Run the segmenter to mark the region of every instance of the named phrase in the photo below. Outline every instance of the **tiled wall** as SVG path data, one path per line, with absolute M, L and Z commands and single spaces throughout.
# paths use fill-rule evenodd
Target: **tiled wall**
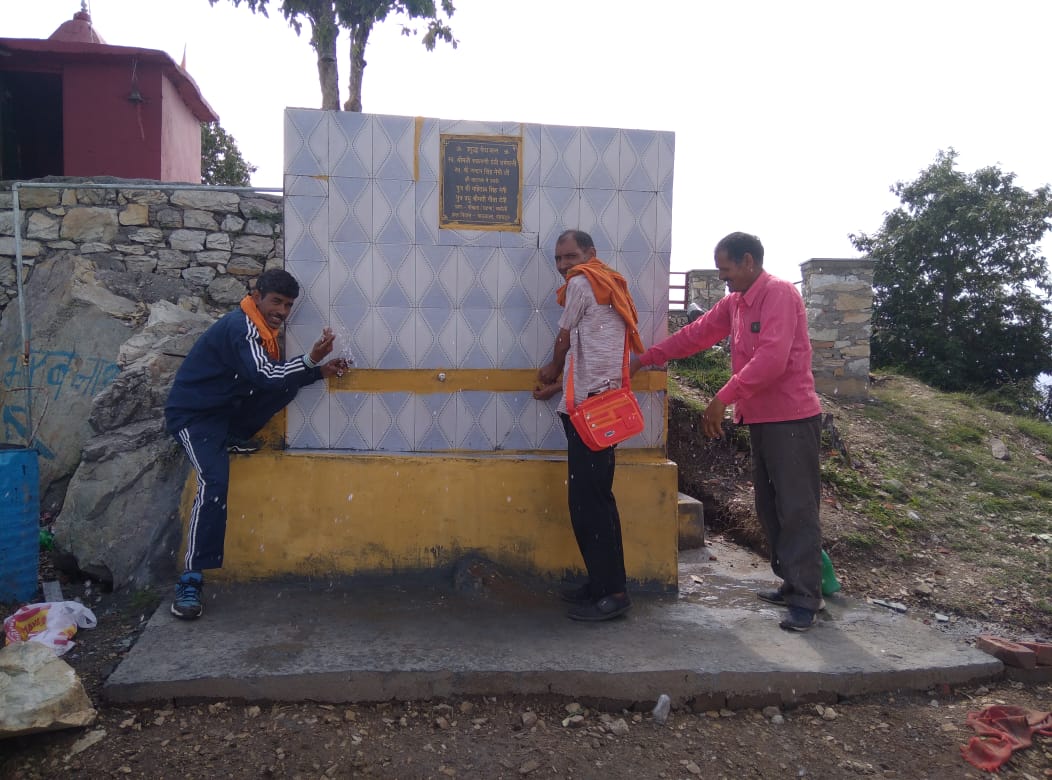
M 647 345 L 666 335 L 674 136 L 668 132 L 423 119 L 416 150 L 414 118 L 289 108 L 285 116 L 285 265 L 303 287 L 288 327 L 288 353 L 306 352 L 326 324 L 348 338 L 357 369 L 519 369 L 539 367 L 550 359 L 559 313 L 554 293 L 561 283 L 552 258 L 556 236 L 567 228 L 579 228 L 593 235 L 600 258 L 626 276 L 640 315 L 640 330 Z M 403 451 L 565 449 L 565 437 L 555 412 L 556 400 L 536 403 L 528 392 L 464 392 L 440 394 L 328 392 L 323 382 L 304 389 L 288 410 L 288 437 L 291 448 Z M 523 136 L 522 232 L 438 230 L 439 133 Z M 622 446 L 664 446 L 664 393 L 639 392 L 637 396 L 647 418 L 647 431 Z

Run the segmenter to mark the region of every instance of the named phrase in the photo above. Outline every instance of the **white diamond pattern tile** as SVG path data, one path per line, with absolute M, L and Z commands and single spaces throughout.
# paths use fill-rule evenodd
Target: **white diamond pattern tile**
M 383 307 L 397 307 L 407 309 L 415 303 L 417 266 L 415 247 L 407 244 L 374 245 L 372 262 L 381 266 L 387 271 L 385 285 L 378 293 L 376 305 Z
M 522 181 L 524 187 L 538 187 L 541 182 L 541 126 L 534 124 L 523 124 L 522 129 Z
M 457 421 L 454 445 L 457 450 L 491 450 L 495 447 L 496 421 L 496 409 L 488 402 L 492 394 L 478 391 L 463 391 L 455 394 L 457 414 Z
M 657 193 L 654 200 L 655 220 L 654 239 L 655 247 L 662 252 L 671 252 L 672 233 L 671 191 Z
M 414 367 L 419 369 L 430 368 L 450 368 L 456 365 L 455 337 L 456 333 L 456 320 L 454 311 L 447 308 L 421 308 L 414 311 L 415 350 L 416 356 Z
M 463 352 L 458 361 L 458 367 L 472 369 L 482 369 L 495 368 L 499 363 L 498 329 L 494 326 L 498 318 L 495 309 L 463 309 L 458 311 L 457 338 L 459 350 Z
M 329 172 L 328 125 L 326 112 L 306 109 L 286 109 L 284 127 L 284 147 L 285 173 L 296 175 L 323 175 Z
M 538 368 L 539 364 L 532 361 L 520 341 L 520 337 L 535 312 L 530 308 L 509 306 L 501 308 L 496 312 L 492 327 L 496 329 L 497 347 L 498 354 L 497 361 L 497 367 L 504 369 Z
M 536 424 L 530 426 L 528 431 L 524 429 L 521 417 L 528 401 L 532 401 L 531 395 L 524 392 L 512 392 L 495 394 L 496 439 L 498 443 L 498 448 L 504 450 L 526 450 L 532 448 L 532 443 L 536 435 Z
M 329 430 L 327 421 L 330 396 L 324 383 L 318 382 L 303 388 L 298 392 L 296 398 L 287 406 L 286 427 L 286 434 L 290 449 L 311 449 L 326 448 L 330 446 Z
M 334 242 L 353 243 L 368 242 L 372 241 L 373 215 L 372 199 L 373 195 L 373 184 L 370 180 L 361 178 L 335 178 L 330 179 L 329 220 L 330 240 Z
M 389 308 L 381 307 L 372 311 L 375 315 L 373 333 L 376 368 L 385 369 L 407 369 L 412 367 L 415 354 L 415 335 L 413 311 L 407 308 Z
M 584 128 L 581 134 L 581 187 L 590 190 L 616 190 L 619 176 L 620 156 L 620 133 L 617 129 L 603 128 Z
M 653 193 L 657 190 L 656 171 L 658 167 L 659 147 L 655 132 L 640 130 L 621 130 L 620 135 L 620 156 L 619 189 Z
M 666 194 L 670 208 L 671 207 L 674 171 L 675 134 L 671 132 L 658 132 L 656 136 L 656 143 L 658 150 L 657 168 L 655 174 L 655 179 L 658 191 Z
M 415 396 L 413 400 L 414 414 L 414 429 L 415 449 L 419 451 L 445 451 L 453 448 L 453 439 L 451 433 L 456 428 L 456 403 L 452 394 L 426 394 Z
M 378 305 L 393 277 L 391 268 L 384 262 L 384 258 L 377 244 L 373 246 L 351 270 L 352 277 L 362 291 L 370 305 Z
M 415 249 L 415 278 L 414 305 L 424 308 L 452 308 L 455 300 L 456 280 L 456 272 L 458 257 L 458 250 L 450 246 L 428 245 L 417 245 Z
M 442 244 L 450 245 L 449 241 L 440 240 L 446 232 L 438 229 L 439 207 L 439 194 L 437 181 L 426 181 L 420 180 L 413 188 L 416 207 L 416 219 L 415 242 L 422 246 L 429 246 Z
M 417 161 L 418 182 L 438 182 L 440 148 L 439 133 L 439 124 L 438 120 L 428 118 L 422 120 Z
M 381 451 L 405 452 L 414 450 L 414 422 L 412 393 L 385 393 L 374 395 L 374 417 L 373 421 L 374 441 L 374 449 Z
M 284 178 L 283 193 L 286 200 L 291 196 L 324 197 L 328 197 L 328 177 L 320 175 L 298 175 L 286 174 Z
M 414 121 L 411 117 L 389 116 L 373 116 L 373 174 L 377 180 L 392 180 L 413 181 L 413 161 Z
M 331 310 L 332 324 L 334 328 L 350 335 L 353 356 L 356 368 L 375 368 L 373 344 L 373 335 L 374 325 L 372 317 L 373 313 L 369 308 L 362 306 L 345 306 L 334 304 Z
M 328 210 L 329 206 L 327 198 L 312 196 L 285 196 L 284 200 L 285 262 L 302 260 L 315 261 L 326 260 L 329 233 L 328 222 Z
M 372 189 L 372 218 L 371 239 L 379 243 L 411 243 L 415 240 L 416 216 L 414 187 L 412 181 L 381 179 L 374 183 Z
M 486 274 L 495 274 L 496 286 L 495 300 L 498 308 L 530 308 L 533 302 L 523 276 L 526 269 L 530 268 L 530 262 L 535 252 L 530 248 L 505 248 L 495 255 L 496 262 L 487 267 Z
M 457 278 L 457 303 L 462 308 L 490 308 L 496 306 L 498 300 L 499 284 L 499 270 L 503 257 L 501 249 L 497 247 L 464 247 L 458 251 Z
M 554 252 L 555 241 L 562 232 L 568 229 L 577 229 L 580 217 L 580 198 L 578 189 L 550 187 L 542 187 L 539 196 L 539 219 L 538 230 L 540 238 L 540 248 L 551 256 Z
M 376 117 L 361 112 L 328 112 L 330 117 L 329 128 L 330 137 L 329 144 L 331 159 L 331 169 L 324 171 L 334 177 L 349 178 L 371 178 L 373 174 L 373 128 Z
M 555 413 L 559 397 L 548 402 L 538 402 L 537 419 L 538 424 L 536 448 L 544 450 L 566 450 L 566 437 L 564 428 L 560 417 Z
M 541 126 L 540 163 L 541 168 L 540 183 L 544 188 L 576 188 L 581 186 L 581 132 L 579 128 L 560 126 Z
M 606 190 L 584 189 L 580 191 L 580 201 L 578 227 L 591 235 L 600 258 L 607 258 L 617 247 L 617 237 L 619 202 L 616 190 Z
M 329 269 L 330 306 L 334 308 L 351 309 L 364 309 L 368 304 L 368 298 L 353 275 L 354 269 L 367 258 L 372 251 L 373 245 L 368 243 L 335 243 L 331 245 Z
M 619 227 L 617 240 L 618 244 L 617 248 L 624 251 L 657 250 L 656 237 L 657 220 L 655 203 L 656 195 L 652 193 L 624 190 L 619 193 L 618 221 Z

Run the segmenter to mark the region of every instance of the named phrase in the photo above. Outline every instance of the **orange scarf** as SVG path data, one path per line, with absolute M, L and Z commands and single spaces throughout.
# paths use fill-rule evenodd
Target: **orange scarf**
M 590 283 L 597 302 L 601 305 L 611 305 L 623 319 L 626 324 L 632 351 L 640 355 L 645 349 L 637 328 L 638 324 L 638 314 L 628 289 L 628 285 L 623 276 L 596 257 L 584 263 L 572 267 L 567 274 L 567 280 L 578 274 L 584 274 Z M 565 306 L 566 290 L 568 285 L 564 284 L 557 292 L 557 301 L 560 306 Z
M 257 328 L 263 341 L 263 345 L 271 359 L 275 361 L 280 360 L 280 348 L 278 342 L 278 329 L 274 329 L 269 326 L 250 295 L 246 295 L 240 302 L 240 308 L 249 318 Z

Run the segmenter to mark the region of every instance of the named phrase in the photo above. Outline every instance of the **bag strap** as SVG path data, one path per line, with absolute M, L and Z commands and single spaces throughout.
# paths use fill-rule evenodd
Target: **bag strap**
M 572 415 L 575 407 L 574 396 L 573 371 L 573 355 L 569 355 L 568 367 L 566 372 L 565 391 L 567 412 Z M 630 389 L 629 360 L 630 346 L 628 326 L 626 322 L 625 339 L 622 368 L 622 387 Z

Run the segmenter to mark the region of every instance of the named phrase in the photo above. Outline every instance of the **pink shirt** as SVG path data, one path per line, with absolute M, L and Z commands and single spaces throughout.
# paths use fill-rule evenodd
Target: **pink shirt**
M 688 356 L 711 347 L 729 335 L 731 342 L 732 377 L 715 395 L 722 403 L 734 405 L 734 419 L 741 424 L 789 421 L 809 418 L 820 413 L 821 405 L 815 390 L 812 369 L 812 352 L 803 300 L 795 286 L 764 271 L 744 293 L 732 293 L 724 297 L 708 312 L 639 356 L 641 365 L 662 365 L 670 359 Z

